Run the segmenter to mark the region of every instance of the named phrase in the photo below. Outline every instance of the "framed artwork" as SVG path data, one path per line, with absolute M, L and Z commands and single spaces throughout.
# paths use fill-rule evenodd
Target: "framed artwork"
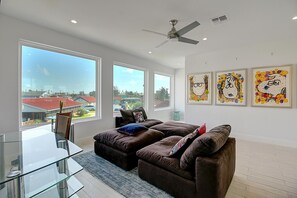
M 246 73 L 247 69 L 243 69 L 239 70 L 235 70 L 216 72 L 216 80 L 215 87 L 216 97 L 215 102 L 216 100 L 216 105 L 228 105 L 245 106 L 246 104 Z
M 188 74 L 187 79 L 187 103 L 190 104 L 211 104 L 212 102 L 212 75 L 211 71 L 206 73 L 202 73 Z
M 291 87 L 292 69 L 290 64 L 285 66 L 276 66 L 272 67 L 254 68 L 252 70 L 252 105 L 262 107 L 291 107 L 292 100 L 291 97 Z

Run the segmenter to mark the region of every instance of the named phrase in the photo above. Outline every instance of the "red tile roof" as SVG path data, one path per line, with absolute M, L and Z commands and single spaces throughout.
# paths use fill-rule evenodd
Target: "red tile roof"
M 81 103 L 77 102 L 67 98 L 55 97 L 51 98 L 28 98 L 22 99 L 22 102 L 25 104 L 40 108 L 48 110 L 60 109 L 60 101 L 63 101 L 63 108 L 72 107 L 77 107 L 81 105 Z
M 89 103 L 95 103 L 96 102 L 96 98 L 92 96 L 80 96 L 79 98 L 83 99 L 84 100 Z
M 122 97 L 120 96 L 114 96 L 113 99 L 116 100 L 120 100 L 118 101 L 122 100 Z

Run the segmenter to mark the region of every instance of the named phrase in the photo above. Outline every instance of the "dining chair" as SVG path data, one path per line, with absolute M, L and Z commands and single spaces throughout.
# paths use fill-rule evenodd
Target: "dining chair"
M 72 116 L 72 112 L 66 112 L 64 113 L 57 113 L 56 115 L 55 132 L 56 133 L 60 135 L 66 139 L 69 140 L 71 124 Z

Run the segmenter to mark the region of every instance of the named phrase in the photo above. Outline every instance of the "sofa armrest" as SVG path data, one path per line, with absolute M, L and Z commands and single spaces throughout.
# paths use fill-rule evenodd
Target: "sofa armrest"
M 123 126 L 120 124 L 124 121 L 122 117 L 115 117 L 115 127 L 117 128 Z
M 121 127 L 127 124 L 129 124 L 129 122 L 124 121 L 122 117 L 115 117 L 115 126 L 116 128 Z
M 233 177 L 235 169 L 235 161 L 236 143 L 235 138 L 228 138 L 228 139 L 224 146 L 218 151 L 214 154 L 210 156 L 204 157 L 200 157 L 202 156 L 196 158 L 195 167 L 196 188 L 198 196 L 205 197 L 220 198 L 224 198 L 226 194 Z

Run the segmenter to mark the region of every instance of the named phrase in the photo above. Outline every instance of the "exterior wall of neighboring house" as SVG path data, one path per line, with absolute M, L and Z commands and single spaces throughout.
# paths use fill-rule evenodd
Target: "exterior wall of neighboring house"
M 76 102 L 79 102 L 85 105 L 89 104 L 88 101 L 87 101 L 82 98 L 75 99 Z
M 23 104 L 24 110 L 23 108 L 22 115 L 22 122 L 27 122 L 33 120 L 38 120 L 47 121 L 49 117 L 55 116 L 60 110 L 58 109 L 43 109 L 25 104 Z M 67 107 L 63 108 L 63 112 L 67 112 L 71 111 L 75 112 L 76 111 L 80 108 L 80 106 L 77 106 L 73 107 Z M 27 124 L 25 123 L 24 123 L 25 125 Z
M 84 97 L 80 97 L 74 100 L 74 101 L 78 102 L 82 104 L 82 106 L 91 105 L 97 106 L 96 105 L 96 99 L 92 97 L 90 99 L 93 101 L 90 101 L 84 98 Z
M 57 107 L 58 108 L 43 108 L 39 106 L 35 106 L 31 104 L 27 104 L 23 102 L 22 105 L 22 122 L 30 122 L 33 120 L 38 120 L 47 121 L 49 116 L 50 117 L 54 116 L 61 110 Z M 63 108 L 63 112 L 67 112 L 72 111 L 74 112 L 78 110 L 81 106 L 82 105 L 77 105 L 73 106 L 64 106 Z M 51 101 L 45 98 L 41 98 L 35 99 L 31 98 L 33 99 L 26 99 L 27 101 L 30 100 L 44 100 L 44 103 L 51 104 Z M 56 103 L 56 101 L 52 101 L 52 102 Z M 25 123 L 24 123 L 25 125 L 27 124 Z
M 45 120 L 46 116 L 46 114 L 47 110 L 45 109 L 40 108 L 29 105 L 23 103 L 22 106 L 22 121 L 24 125 L 29 124 L 34 120 L 38 119 L 39 120 Z
M 29 112 L 44 112 L 48 110 L 36 107 L 26 104 L 23 103 L 22 106 L 22 112 L 28 113 Z

